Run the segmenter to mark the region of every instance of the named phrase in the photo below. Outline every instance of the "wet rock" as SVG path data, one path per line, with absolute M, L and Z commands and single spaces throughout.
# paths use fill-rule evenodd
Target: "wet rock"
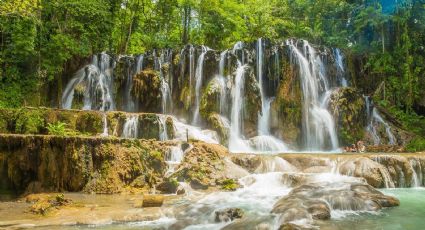
M 307 227 L 312 224 L 316 220 L 326 220 L 331 218 L 331 210 L 371 211 L 376 211 L 384 207 L 389 207 L 398 206 L 399 202 L 396 198 L 389 196 L 383 194 L 369 185 L 364 183 L 344 181 L 338 182 L 322 182 L 305 184 L 295 188 L 286 196 L 280 199 L 273 207 L 272 212 L 279 215 L 279 223 L 282 229 L 290 227 L 301 227 L 302 230 L 304 226 L 291 226 L 287 224 L 299 221 L 305 222 Z
M 229 209 L 220 210 L 215 212 L 215 221 L 218 222 L 228 222 L 232 221 L 236 219 L 240 219 L 244 216 L 244 212 L 242 209 L 238 208 L 227 208 Z
M 65 206 L 70 204 L 73 202 L 69 199 L 65 198 L 64 194 L 30 194 L 32 195 L 28 195 L 25 199 L 27 203 L 34 203 L 30 206 L 29 211 L 35 214 L 39 214 L 44 215 L 53 210 L 54 209 L 58 209 L 62 206 Z
M 216 113 L 212 113 L 208 118 L 208 123 L 211 129 L 217 132 L 217 133 L 220 137 L 220 143 L 226 146 L 228 141 L 230 125 L 228 120 L 226 119 L 228 118 L 223 117 Z
M 412 166 L 407 157 L 400 156 L 394 155 L 376 155 L 370 157 L 372 160 L 377 162 L 385 167 L 388 171 L 390 175 L 395 187 L 407 187 L 411 186 L 413 179 L 413 170 Z
M 163 205 L 164 201 L 164 196 L 162 195 L 151 195 L 145 194 L 144 196 L 143 194 L 143 199 L 138 201 L 136 201 L 135 206 L 137 208 L 157 207 L 161 207 Z
M 391 178 L 388 178 L 388 173 L 387 169 L 380 164 L 368 158 L 364 157 L 357 157 L 359 158 L 350 159 L 343 162 L 339 167 L 339 173 L 345 175 L 357 177 L 361 177 L 366 179 L 367 183 L 377 188 L 390 187 L 394 187 L 394 184 L 392 184 Z
M 215 144 L 210 144 L 199 142 L 193 142 L 193 147 L 185 153 L 185 157 L 172 177 L 177 179 L 179 181 L 184 181 L 189 183 L 192 188 L 197 189 L 206 189 L 212 186 L 217 186 L 219 181 L 227 179 L 226 171 L 226 165 L 224 162 L 228 154 L 228 150 L 222 146 Z
M 161 106 L 161 92 L 160 90 L 161 80 L 158 72 L 151 69 L 146 69 L 136 74 L 133 78 L 133 88 L 131 89 L 131 93 L 137 100 L 138 105 L 139 103 L 139 108 L 144 111 L 151 112 L 157 112 L 161 111 L 160 104 Z
M 366 111 L 365 102 L 363 98 L 359 92 L 355 88 L 349 87 L 340 87 L 332 91 L 329 100 L 329 108 L 333 116 L 337 120 L 336 125 L 341 143 L 344 145 L 349 145 L 363 139 L 364 128 L 367 122 L 365 117 Z

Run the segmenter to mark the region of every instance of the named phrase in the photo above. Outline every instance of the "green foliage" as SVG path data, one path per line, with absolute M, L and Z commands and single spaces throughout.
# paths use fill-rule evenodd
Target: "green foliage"
M 60 122 L 59 122 L 52 124 L 53 123 L 48 123 L 47 127 L 48 131 L 48 134 L 51 135 L 65 136 L 67 134 L 66 125 L 67 124 Z
M 414 138 L 411 142 L 406 145 L 406 150 L 410 152 L 414 152 L 425 151 L 425 138 L 421 137 Z
M 238 187 L 239 189 L 239 184 L 233 179 L 226 179 L 222 181 L 221 182 L 221 189 L 229 191 L 235 191 Z

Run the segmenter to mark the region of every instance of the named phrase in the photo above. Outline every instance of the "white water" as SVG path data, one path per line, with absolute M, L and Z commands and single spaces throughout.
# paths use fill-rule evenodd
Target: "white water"
M 162 115 L 158 115 L 158 117 L 160 124 L 160 131 L 159 138 L 162 142 L 163 141 L 169 140 L 167 129 L 166 120 L 167 120 L 167 116 Z
M 123 127 L 122 137 L 125 138 L 137 138 L 138 136 L 138 122 L 139 116 L 137 115 L 129 115 L 131 116 L 127 116 L 126 121 Z
M 296 42 L 292 40 L 288 40 L 287 43 L 291 51 L 291 55 L 298 65 L 303 95 L 303 124 L 304 146 L 308 151 L 321 150 L 329 148 L 333 150 L 338 149 L 338 139 L 333 118 L 327 109 L 322 106 L 323 94 L 327 92 L 329 89 L 327 78 L 323 70 L 324 66 L 319 55 L 317 55 L 315 50 L 307 41 L 303 41 L 303 53 L 298 48 Z
M 348 85 L 348 81 L 346 78 L 346 74 L 344 66 L 344 57 L 340 49 L 339 48 L 335 48 L 334 51 L 336 67 L 337 67 L 337 76 L 339 83 L 342 87 L 347 87 Z
M 230 127 L 229 148 L 230 152 L 252 152 L 252 150 L 246 143 L 243 139 L 241 135 L 242 125 L 242 113 L 244 92 L 245 70 L 246 66 L 242 65 L 242 63 L 238 61 L 238 67 L 235 76 L 234 85 L 231 92 L 232 98 L 231 119 Z
M 266 97 L 265 92 L 263 80 L 263 63 L 264 59 L 263 48 L 263 43 L 261 38 L 259 38 L 257 42 L 257 77 L 259 85 L 260 90 L 261 102 L 261 110 L 259 114 L 258 115 L 258 131 L 259 135 L 269 135 L 270 133 L 270 106 L 272 101 L 273 100 Z
M 202 52 L 198 59 L 195 78 L 195 106 L 194 111 L 192 124 L 199 124 L 200 120 L 199 115 L 200 104 L 201 96 L 201 91 L 203 79 L 203 74 L 204 62 L 205 56 L 209 49 L 208 47 L 204 46 L 202 46 Z
M 171 90 L 170 89 L 169 82 L 167 82 L 171 79 L 166 79 L 164 75 L 163 70 L 162 68 L 164 63 L 166 62 L 170 63 L 170 61 L 171 60 L 165 59 L 170 57 L 167 50 L 163 50 L 159 58 L 158 57 L 157 58 L 155 53 L 154 52 L 155 64 L 155 68 L 160 74 L 161 84 L 161 88 L 162 108 L 162 112 L 163 114 L 167 114 L 172 106 Z
M 189 89 L 190 105 L 192 102 L 192 87 L 193 89 L 192 83 L 194 78 L 195 68 L 195 49 L 193 45 L 191 45 L 189 51 Z
M 107 115 L 105 111 L 103 114 L 103 131 L 102 136 L 106 137 L 109 136 L 108 130 L 107 119 Z
M 104 111 L 113 110 L 115 107 L 112 94 L 113 84 L 113 72 L 114 64 L 109 55 L 105 53 L 99 54 L 100 61 L 96 55 L 93 56 L 91 64 L 88 65 L 79 70 L 66 86 L 62 96 L 62 108 L 67 109 L 71 109 L 74 97 L 75 89 L 78 88 L 83 91 L 84 103 L 82 110 L 99 110 Z
M 383 125 L 388 139 L 388 143 L 386 144 L 392 145 L 396 145 L 397 141 L 393 133 L 392 133 L 390 125 L 382 118 L 377 109 L 373 106 L 373 102 L 371 100 L 369 96 L 364 96 L 368 121 L 368 125 L 366 128 L 367 132 L 371 135 L 374 142 L 374 145 L 378 145 L 385 144 L 385 143 L 382 143 L 382 140 L 377 128 L 381 125 Z

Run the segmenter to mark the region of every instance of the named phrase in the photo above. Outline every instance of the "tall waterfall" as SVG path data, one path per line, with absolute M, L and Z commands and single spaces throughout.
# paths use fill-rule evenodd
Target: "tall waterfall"
M 198 59 L 195 78 L 195 105 L 192 124 L 199 124 L 199 119 L 200 121 L 199 114 L 201 96 L 201 89 L 203 81 L 203 74 L 204 62 L 205 56 L 209 48 L 205 46 L 202 46 L 202 52 Z
M 257 77 L 259 84 L 261 100 L 261 113 L 258 114 L 258 131 L 259 135 L 269 135 L 270 133 L 270 105 L 272 101 L 271 99 L 267 98 L 265 92 L 263 78 L 264 78 L 263 73 L 263 63 L 264 59 L 263 48 L 263 42 L 261 38 L 259 38 L 257 42 Z
M 115 105 L 113 99 L 113 69 L 115 65 L 114 62 L 109 55 L 105 53 L 101 53 L 101 54 L 93 56 L 91 63 L 79 70 L 66 86 L 62 96 L 62 108 L 67 109 L 71 109 L 74 98 L 75 90 L 81 91 L 84 97 L 82 110 L 97 110 L 106 111 L 115 109 Z
M 242 63 L 238 61 L 238 66 L 235 77 L 234 81 L 234 85 L 231 92 L 232 96 L 231 121 L 230 127 L 229 148 L 230 152 L 251 152 L 252 150 L 242 138 L 241 136 L 242 124 L 242 113 L 243 103 L 245 74 L 245 70 L 246 66 L 242 65 Z
M 331 149 L 337 149 L 339 144 L 333 117 L 326 108 L 326 103 L 322 103 L 323 97 L 329 89 L 327 78 L 323 70 L 324 66 L 319 55 L 316 54 L 316 50 L 306 41 L 303 41 L 303 52 L 300 51 L 295 41 L 293 40 L 288 40 L 287 43 L 290 49 L 292 57 L 295 59 L 298 65 L 301 82 L 301 87 L 303 95 L 303 129 L 304 145 L 309 151 L 316 150 L 325 149 L 328 144 L 326 141 L 329 137 Z
M 166 79 L 163 72 L 163 64 L 166 62 L 170 63 L 172 61 L 169 59 L 170 55 L 168 54 L 168 50 L 162 52 L 159 58 L 154 53 L 155 63 L 155 69 L 160 72 L 161 85 L 162 105 L 162 112 L 163 114 L 167 114 L 172 106 L 171 92 L 169 84 L 169 79 Z

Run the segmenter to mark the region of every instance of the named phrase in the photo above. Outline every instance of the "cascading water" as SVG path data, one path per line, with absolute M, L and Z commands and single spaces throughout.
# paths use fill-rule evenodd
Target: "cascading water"
M 382 140 L 377 128 L 379 125 L 383 125 L 388 139 L 388 144 L 390 145 L 394 145 L 398 142 L 397 141 L 393 133 L 392 133 L 390 125 L 382 118 L 378 111 L 373 105 L 373 103 L 369 96 L 364 96 L 366 106 L 366 110 L 368 122 L 368 124 L 366 128 L 367 131 L 371 136 L 374 142 L 374 145 L 379 145 L 383 144 Z
M 323 96 L 329 89 L 328 82 L 323 70 L 324 66 L 318 54 L 317 56 L 315 50 L 307 41 L 303 41 L 303 53 L 299 50 L 295 41 L 293 40 L 288 40 L 287 43 L 291 51 L 291 55 L 298 65 L 302 91 L 303 95 L 303 126 L 302 124 L 305 145 L 304 145 L 306 149 L 310 151 L 317 150 L 324 150 L 328 144 L 334 150 L 338 148 L 338 139 L 335 127 L 334 119 L 322 102 Z M 330 139 L 330 143 L 325 143 L 328 138 Z
M 170 87 L 168 81 L 170 79 L 166 79 L 163 72 L 163 64 L 167 62 L 169 63 L 170 61 L 166 59 L 170 57 L 168 50 L 163 50 L 160 55 L 160 57 L 157 57 L 156 52 L 156 50 L 153 55 L 154 57 L 154 67 L 157 72 L 158 70 L 160 74 L 161 86 L 161 95 L 162 101 L 161 105 L 162 111 L 163 114 L 167 114 L 172 106 L 171 92 Z
M 334 51 L 335 61 L 337 69 L 337 78 L 341 86 L 346 87 L 348 86 L 348 81 L 346 78 L 346 74 L 344 66 L 344 57 L 340 49 L 339 48 L 335 48 Z
M 195 77 L 195 105 L 192 123 L 195 124 L 199 124 L 200 120 L 199 115 L 200 104 L 201 94 L 201 89 L 203 81 L 203 74 L 204 62 L 205 56 L 209 49 L 208 47 L 204 46 L 202 46 L 202 52 L 198 59 L 198 60 Z
M 246 66 L 242 65 L 242 63 L 238 61 L 238 67 L 235 76 L 234 85 L 231 92 L 232 96 L 231 121 L 230 129 L 229 146 L 229 150 L 232 152 L 251 152 L 252 150 L 241 137 L 242 123 L 242 112 L 244 91 L 245 71 Z
M 113 84 L 113 74 L 114 62 L 109 55 L 105 53 L 101 53 L 99 56 L 95 55 L 93 56 L 91 64 L 88 65 L 79 70 L 66 86 L 62 96 L 62 108 L 71 110 L 75 92 L 75 90 L 83 92 L 84 101 L 83 110 L 99 110 L 104 111 L 113 110 L 115 107 L 112 94 Z
M 137 138 L 138 136 L 138 119 L 139 119 L 138 115 L 131 115 L 126 118 L 126 121 L 123 127 L 122 136 L 124 138 Z
M 259 84 L 261 100 L 261 113 L 258 114 L 258 131 L 259 135 L 269 135 L 270 133 L 270 105 L 272 101 L 272 100 L 266 97 L 265 92 L 263 80 L 263 63 L 264 59 L 263 48 L 263 43 L 261 37 L 257 42 L 257 77 Z
M 164 141 L 169 140 L 167 129 L 166 120 L 167 120 L 167 116 L 163 115 L 159 115 L 158 117 L 160 124 L 160 129 L 159 140 Z
M 135 112 L 136 110 L 136 105 L 135 100 L 132 95 L 131 91 L 133 87 L 133 76 L 143 70 L 144 59 L 144 55 L 140 55 L 136 57 L 136 64 L 133 72 L 129 70 L 127 74 L 128 74 L 126 82 L 125 89 L 124 100 L 125 110 L 129 112 Z

